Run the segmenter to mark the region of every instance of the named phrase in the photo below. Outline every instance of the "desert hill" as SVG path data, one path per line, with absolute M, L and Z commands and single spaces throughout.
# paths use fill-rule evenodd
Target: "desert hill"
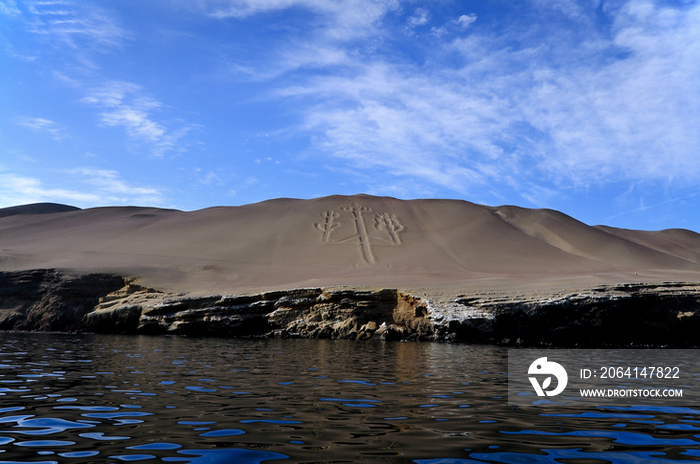
M 256 288 L 285 288 L 346 285 L 399 286 L 459 285 L 477 281 L 529 281 L 553 279 L 588 279 L 593 281 L 700 280 L 700 235 L 686 230 L 638 231 L 586 225 L 558 211 L 525 209 L 512 206 L 489 207 L 458 200 L 403 200 L 365 195 L 324 197 L 310 200 L 278 199 L 237 207 L 215 207 L 191 212 L 141 207 L 109 207 L 82 209 L 52 203 L 0 209 L 0 271 L 56 268 L 82 272 L 108 272 L 139 277 L 150 286 L 187 291 L 243 291 Z
M 0 209 L 0 218 L 20 214 L 26 215 L 27 214 L 47 214 L 60 212 L 75 211 L 81 209 L 76 207 L 53 203 L 37 203 L 33 204 L 30 204 L 4 208 Z

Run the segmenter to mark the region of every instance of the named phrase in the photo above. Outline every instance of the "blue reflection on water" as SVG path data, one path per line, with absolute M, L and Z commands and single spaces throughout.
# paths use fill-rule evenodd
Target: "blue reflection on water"
M 126 449 L 141 450 L 172 450 L 181 448 L 182 446 L 178 444 L 163 442 L 158 443 L 154 443 L 127 447 Z
M 700 442 L 688 439 L 659 439 L 645 434 L 639 433 L 621 431 L 581 430 L 559 433 L 534 430 L 524 430 L 515 432 L 505 431 L 501 431 L 502 434 L 515 435 L 535 435 L 558 436 L 600 437 L 611 438 L 617 443 L 628 445 L 654 446 L 661 445 L 684 446 L 695 446 L 700 445 Z
M 609 462 L 613 464 L 647 464 L 664 460 L 665 454 L 660 452 L 636 451 L 594 452 L 584 452 L 579 449 L 546 449 L 542 450 L 547 455 L 524 455 L 520 453 L 473 453 L 470 456 L 476 459 L 511 464 L 520 464 L 525 463 L 540 464 L 561 464 L 561 459 L 578 459 L 599 460 Z M 691 464 L 698 461 L 678 460 L 667 461 L 674 464 Z M 465 463 L 474 462 L 466 460 Z M 436 464 L 433 461 L 429 464 Z
M 374 403 L 381 403 L 381 400 L 363 399 L 353 399 L 331 398 L 320 398 L 320 401 L 337 402 L 353 402 Z
M 0 431 L 3 433 L 15 433 L 27 435 L 45 435 L 63 432 L 70 429 L 87 428 L 93 427 L 95 425 L 76 422 L 55 418 L 38 418 L 32 419 L 33 416 L 11 416 L 0 419 L 0 422 L 6 423 L 11 422 L 17 422 L 17 425 L 12 427 L 12 431 Z M 16 430 L 16 428 L 33 428 L 36 430 Z
M 100 406 L 57 406 L 52 409 L 61 410 L 70 410 L 74 409 L 86 411 L 118 411 L 119 409 L 118 407 Z
M 215 392 L 216 390 L 217 389 L 212 389 L 199 386 L 186 386 L 185 389 L 193 391 L 204 392 Z
M 257 464 L 263 461 L 275 459 L 287 459 L 288 456 L 278 453 L 266 451 L 262 451 L 241 449 L 218 449 L 214 450 L 184 450 L 178 451 L 178 454 L 197 456 L 192 458 L 168 457 L 162 458 L 163 461 L 170 462 L 186 462 L 192 464 L 227 464 L 231 463 L 242 464 Z
M 145 454 L 141 455 L 116 455 L 108 456 L 113 459 L 117 459 L 121 461 L 129 462 L 134 461 L 140 461 L 145 460 L 154 459 L 156 456 L 148 454 Z
M 588 412 L 581 412 L 583 413 L 571 414 L 573 413 L 559 414 L 540 414 L 540 416 L 545 417 L 579 418 L 611 418 L 630 419 L 634 419 L 655 418 L 651 415 L 625 414 L 610 413 Z
M 72 452 L 60 453 L 58 455 L 62 457 L 72 458 L 91 457 L 99 455 L 101 453 L 98 451 L 80 451 L 76 452 Z
M 207 437 L 219 437 L 230 436 L 241 435 L 245 433 L 245 431 L 238 429 L 222 429 L 220 430 L 216 430 L 200 434 L 200 436 Z
M 87 438 L 100 441 L 107 441 L 126 440 L 132 438 L 128 436 L 108 436 L 104 433 L 100 432 L 98 433 L 85 433 L 79 434 L 80 437 Z
M 700 410 L 683 407 L 655 406 L 639 405 L 632 405 L 634 406 L 622 407 L 604 407 L 604 409 L 616 410 L 637 411 L 657 412 L 661 412 L 675 414 L 700 414 Z
M 338 380 L 338 383 L 352 383 L 370 386 L 376 386 L 376 384 L 366 380 Z
M 15 404 L 30 405 L 0 408 L 0 428 L 4 428 L 0 442 L 8 460 L 48 459 L 48 454 L 75 459 L 71 462 L 134 461 L 184 462 L 197 464 L 220 463 L 258 463 L 269 460 L 306 457 L 305 462 L 317 462 L 317 452 L 326 444 L 338 445 L 334 454 L 319 459 L 351 461 L 358 458 L 355 443 L 342 441 L 357 432 L 371 432 L 376 441 L 365 445 L 379 451 L 396 437 L 404 447 L 401 460 L 425 455 L 424 439 L 450 445 L 443 437 L 467 436 L 479 453 L 459 447 L 435 447 L 435 454 L 457 456 L 413 461 L 422 464 L 466 464 L 542 462 L 560 464 L 568 459 L 614 463 L 689 462 L 667 458 L 700 460 L 700 445 L 699 409 L 648 407 L 602 408 L 600 412 L 560 410 L 561 414 L 542 414 L 504 409 L 502 402 L 490 401 L 504 390 L 490 381 L 469 383 L 446 375 L 427 375 L 413 364 L 399 376 L 389 370 L 335 370 L 329 366 L 328 376 L 314 377 L 283 372 L 284 362 L 267 363 L 265 358 L 250 360 L 255 370 L 235 369 L 230 372 L 252 372 L 225 378 L 222 373 L 230 371 L 228 364 L 192 376 L 176 377 L 177 372 L 159 372 L 134 378 L 127 375 L 91 382 L 86 370 L 64 373 L 70 382 L 52 383 L 33 380 L 49 376 L 16 375 L 32 386 L 32 395 L 7 393 L 2 399 L 17 398 Z M 318 423 L 324 428 L 326 419 L 343 420 L 326 442 L 314 435 Z M 235 444 L 239 435 L 251 449 L 216 448 Z M 179 384 L 166 393 L 182 393 L 164 400 L 164 385 Z M 246 426 L 246 430 L 222 427 L 258 423 L 282 426 Z M 127 367 L 129 375 L 150 371 L 143 366 Z M 278 451 L 290 450 L 288 455 L 260 450 L 272 445 Z M 26 437 L 18 435 L 56 435 L 53 440 Z M 385 427 L 392 435 L 386 439 L 374 432 Z M 116 425 L 142 424 L 113 432 Z M 214 350 L 206 358 L 217 359 L 222 350 Z M 218 393 L 196 395 L 187 390 Z M 104 431 L 134 436 L 109 436 Z M 227 349 L 239 342 L 222 342 Z M 526 430 L 524 428 L 555 431 L 551 433 Z M 548 435 L 543 440 L 531 435 Z M 150 442 L 155 439 L 177 442 Z M 435 352 L 453 348 L 442 346 Z M 422 454 L 413 454 L 413 446 Z
M 32 447 L 40 447 L 63 446 L 67 446 L 74 445 L 77 443 L 72 441 L 52 440 L 36 440 L 38 441 L 17 442 L 13 443 L 17 446 Z
M 700 428 L 693 426 L 689 424 L 666 424 L 664 425 L 657 425 L 657 428 L 662 429 L 670 430 L 689 431 L 695 431 L 700 430 Z
M 104 413 L 94 413 L 82 414 L 82 416 L 90 418 L 106 419 L 118 421 L 114 424 L 117 425 L 137 424 L 143 422 L 142 420 L 132 419 L 124 419 L 124 417 L 140 417 L 153 415 L 153 413 L 133 411 L 128 412 Z
M 0 408 L 0 413 L 4 413 L 13 412 L 19 411 L 25 409 L 24 407 L 10 407 L 6 408 Z M 3 421 L 1 420 L 0 420 L 1 423 Z
M 415 460 L 412 462 L 419 464 L 484 464 L 483 461 L 476 461 L 471 459 L 451 458 L 440 458 L 436 459 Z M 528 461 L 519 461 L 522 462 L 530 462 Z
M 281 424 L 300 424 L 304 423 L 300 421 L 284 420 L 266 420 L 258 419 L 256 420 L 243 420 L 239 422 L 242 423 L 246 424 L 255 423 L 260 423 Z
M 58 461 L 32 461 L 32 463 L 30 464 L 59 464 Z M 27 464 L 26 461 L 0 461 L 0 464 Z

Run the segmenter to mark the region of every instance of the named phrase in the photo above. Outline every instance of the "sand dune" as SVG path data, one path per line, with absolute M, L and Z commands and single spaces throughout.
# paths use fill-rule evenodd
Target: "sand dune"
M 190 212 L 154 208 L 112 207 L 80 210 L 61 205 L 29 205 L 0 210 L 0 271 L 46 268 L 57 268 L 88 272 L 103 271 L 138 276 L 147 284 L 186 291 L 245 291 L 252 288 L 285 288 L 305 286 L 371 285 L 383 286 L 454 285 L 484 280 L 517 281 L 560 279 L 636 280 L 634 276 L 652 276 L 659 280 L 700 280 L 700 235 L 682 230 L 651 232 L 588 226 L 558 211 L 521 209 L 513 206 L 489 207 L 456 200 L 398 200 L 393 198 L 360 195 L 323 197 L 311 200 L 279 199 L 237 207 L 218 207 Z
M 53 203 L 38 203 L 34 204 L 24 205 L 0 209 L 0 218 L 20 214 L 45 214 L 80 210 L 78 208 L 71 206 Z

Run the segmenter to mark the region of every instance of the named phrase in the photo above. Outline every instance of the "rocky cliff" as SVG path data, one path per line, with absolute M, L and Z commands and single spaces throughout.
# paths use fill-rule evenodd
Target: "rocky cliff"
M 196 336 L 365 339 L 448 341 L 529 346 L 664 346 L 687 347 L 700 345 L 700 285 L 693 283 L 622 284 L 526 295 L 513 292 L 474 292 L 449 299 L 433 299 L 394 289 L 322 288 L 297 289 L 245 295 L 175 295 L 140 286 L 120 276 L 102 274 L 72 275 L 53 270 L 0 273 L 0 330 L 85 331 L 103 333 L 154 334 L 174 334 Z
M 0 272 L 0 330 L 55 331 L 77 331 L 83 328 L 82 318 L 97 305 L 99 298 L 124 286 L 126 281 L 120 276 L 104 274 L 73 275 L 50 269 L 13 272 Z

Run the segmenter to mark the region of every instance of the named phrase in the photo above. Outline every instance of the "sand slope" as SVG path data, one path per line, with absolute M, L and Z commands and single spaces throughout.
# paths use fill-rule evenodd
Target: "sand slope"
M 0 209 L 0 217 L 4 217 L 19 214 L 45 214 L 61 212 L 75 211 L 80 209 L 72 206 L 53 203 L 36 203 L 34 204 L 24 205 Z
M 251 288 L 346 285 L 451 285 L 482 280 L 517 280 L 594 278 L 601 280 L 635 280 L 634 276 L 652 275 L 659 280 L 700 280 L 700 235 L 682 230 L 647 232 L 588 226 L 557 211 L 533 210 L 509 206 L 489 207 L 456 200 L 399 200 L 392 198 L 361 195 L 325 197 L 311 200 L 279 199 L 237 207 L 218 207 L 190 212 L 152 208 L 114 207 L 79 210 L 59 205 L 39 207 L 35 205 L 0 209 L 0 271 L 42 268 L 59 268 L 83 271 L 104 271 L 139 276 L 148 284 L 191 291 L 244 291 Z

